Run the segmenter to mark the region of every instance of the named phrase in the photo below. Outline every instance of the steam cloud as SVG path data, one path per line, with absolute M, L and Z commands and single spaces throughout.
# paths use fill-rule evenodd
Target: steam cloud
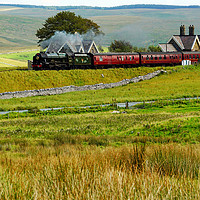
M 54 35 L 51 38 L 40 43 L 40 45 L 43 49 L 47 48 L 48 49 L 52 52 L 58 52 L 59 48 L 60 49 L 67 41 L 69 45 L 72 46 L 80 45 L 83 41 L 84 40 L 94 40 L 97 45 L 100 45 L 103 38 L 103 35 L 101 35 L 95 36 L 95 33 L 93 31 L 89 31 L 85 34 L 81 35 L 78 33 L 72 34 L 68 34 L 64 31 L 56 31 Z

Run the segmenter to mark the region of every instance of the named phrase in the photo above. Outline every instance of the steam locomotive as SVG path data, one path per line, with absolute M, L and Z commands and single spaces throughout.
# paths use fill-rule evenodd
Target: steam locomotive
M 193 64 L 199 63 L 200 59 L 200 52 L 147 52 L 135 53 L 137 52 L 131 53 L 94 53 L 96 54 L 88 53 L 80 53 L 54 53 L 50 54 L 46 53 L 37 53 L 33 58 L 32 69 L 37 70 L 47 70 L 54 69 L 58 70 L 63 69 L 97 69 L 108 68 L 127 67 L 150 66 L 161 66 L 178 65 L 182 64 L 182 60 L 189 60 Z

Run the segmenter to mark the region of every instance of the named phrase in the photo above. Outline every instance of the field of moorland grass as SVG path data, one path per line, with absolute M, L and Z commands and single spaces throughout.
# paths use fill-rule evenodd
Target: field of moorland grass
M 73 143 L 84 144 L 82 143 L 98 144 L 98 138 L 101 145 L 111 145 L 119 142 L 124 143 L 131 143 L 139 141 L 144 141 L 152 143 L 156 142 L 161 143 L 175 142 L 184 143 L 199 143 L 200 141 L 199 127 L 200 117 L 200 104 L 199 100 L 182 101 L 160 101 L 150 104 L 143 104 L 132 109 L 125 110 L 119 109 L 120 113 L 113 113 L 112 111 L 118 108 L 114 107 L 107 107 L 81 108 L 68 108 L 61 110 L 41 112 L 36 110 L 30 110 L 30 113 L 17 113 L 2 115 L 0 117 L 0 133 L 1 139 L 0 143 L 6 143 L 7 139 L 13 141 L 20 139 L 29 140 L 29 142 L 34 141 L 38 139 L 47 141 L 52 144 L 63 143 L 70 143 L 73 139 Z
M 27 64 L 28 66 L 27 62 L 23 61 L 13 60 L 15 59 L 1 58 L 0 56 L 0 71 L 8 70 L 9 68 L 9 70 L 20 69 L 27 69 Z
M 119 100 L 121 96 L 124 101 L 135 99 L 140 100 L 165 98 L 164 99 L 198 94 L 199 67 L 189 67 L 184 69 L 176 68 L 167 74 L 155 78 L 151 80 L 107 90 L 82 92 L 75 92 L 67 94 L 44 97 L 36 97 L 5 100 L 0 100 L 2 110 L 25 108 L 31 109 L 28 113 L 12 113 L 0 116 L 0 199 L 21 199 L 25 197 L 31 199 L 108 199 L 112 198 L 121 199 L 200 199 L 199 186 L 199 176 L 200 160 L 199 147 L 200 137 L 199 133 L 200 111 L 200 104 L 199 99 L 186 101 L 186 100 L 177 101 L 161 100 L 149 104 L 143 103 L 131 109 L 119 109 L 120 114 L 111 112 L 117 109 L 114 105 L 109 107 L 79 108 L 67 108 L 60 110 L 41 112 L 36 108 L 55 106 L 72 105 L 78 106 L 88 104 L 95 104 L 95 97 L 100 102 L 106 102 L 110 97 L 113 103 Z
M 95 110 L 86 110 L 86 113 L 76 113 L 75 108 L 65 113 L 60 111 L 41 113 L 29 114 L 13 119 L 1 119 L 0 122 L 0 181 L 1 185 L 0 190 L 0 199 L 23 199 L 24 197 L 38 199 L 108 199 L 112 198 L 121 199 L 174 199 L 175 196 L 178 199 L 199 199 L 200 195 L 199 190 L 199 184 L 200 150 L 198 144 L 190 144 L 200 142 L 199 131 L 199 111 L 200 105 L 199 100 L 192 100 L 194 101 L 156 102 L 152 104 L 140 105 L 136 109 L 123 111 L 119 114 L 108 111 L 104 111 L 92 112 Z
M 130 101 L 145 101 L 163 99 L 174 99 L 184 97 L 196 97 L 200 96 L 200 90 L 199 92 L 200 84 L 199 80 L 200 78 L 200 71 L 199 67 L 189 66 L 191 67 L 179 68 L 170 68 L 171 70 L 166 74 L 161 75 L 150 80 L 137 83 L 130 84 L 126 86 L 109 89 L 93 91 L 72 92 L 60 95 L 46 96 L 31 97 L 25 98 L 4 100 L 0 100 L 0 110 L 13 110 L 37 108 L 62 107 L 78 106 L 95 105 L 99 105 L 107 103 L 123 102 Z M 129 70 L 133 70 L 132 72 L 136 72 L 134 70 L 141 70 L 144 68 L 139 68 L 135 69 L 113 69 L 109 72 L 109 70 L 101 71 L 95 70 L 91 70 L 91 75 L 89 79 L 87 78 L 89 74 L 82 78 L 88 82 L 80 82 L 83 83 L 88 84 L 91 79 L 94 83 L 99 82 L 97 83 L 103 82 L 102 73 L 107 73 L 113 72 L 112 78 L 106 80 L 113 80 L 118 81 L 122 79 L 122 76 L 119 76 L 118 70 L 122 70 L 119 72 L 122 73 L 129 72 Z M 62 72 L 60 73 L 73 73 L 73 78 L 80 77 L 79 71 L 81 73 L 86 73 L 87 70 L 82 71 L 76 70 L 77 74 L 74 73 L 74 71 Z M 24 74 L 24 72 L 19 72 L 22 76 L 19 75 L 20 78 L 14 80 L 12 77 L 13 83 L 11 84 L 16 84 L 17 80 L 21 81 Z M 49 73 L 56 73 L 56 77 L 62 77 L 61 75 L 59 76 L 59 72 L 54 72 L 50 71 Z M 99 73 L 99 75 L 92 76 L 93 73 Z M 99 77 L 99 81 L 94 81 Z M 42 84 L 40 80 L 38 83 Z M 145 68 L 146 71 L 149 68 Z M 45 73 L 47 72 L 39 72 L 41 73 Z M 2 88 L 1 90 L 6 91 Z M 24 79 L 27 77 L 23 77 Z M 73 80 L 77 81 L 76 79 Z
M 0 72 L 0 92 L 24 91 L 25 90 L 41 89 L 59 87 L 73 85 L 79 86 L 96 84 L 101 83 L 107 83 L 116 82 L 120 81 L 124 79 L 128 79 L 153 72 L 161 68 L 160 67 L 154 68 L 147 68 L 141 67 L 139 68 L 131 68 L 123 69 L 125 68 L 117 69 L 91 70 L 63 70 L 57 71 L 53 70 L 35 71 L 22 71 L 18 70 L 18 71 L 14 70 L 12 71 Z
M 12 53 L 6 54 L 1 54 L 0 56 L 1 58 L 5 58 L 14 60 L 25 61 L 27 63 L 28 60 L 33 60 L 33 56 L 40 51 L 38 50 L 28 50 L 28 48 L 25 52 L 25 50 L 21 52 Z
M 152 146 L 142 147 L 144 146 L 126 146 L 118 148 L 113 147 L 101 148 L 93 146 L 85 147 L 81 145 L 67 145 L 55 146 L 50 148 L 41 146 L 37 147 L 30 147 L 22 146 L 15 152 L 10 153 L 8 148 L 6 152 L 1 152 L 2 155 L 0 159 L 1 164 L 0 177 L 1 182 L 0 195 L 1 199 L 91 199 L 175 199 L 200 199 L 199 184 L 200 149 L 196 146 L 181 146 L 173 144 L 168 145 Z

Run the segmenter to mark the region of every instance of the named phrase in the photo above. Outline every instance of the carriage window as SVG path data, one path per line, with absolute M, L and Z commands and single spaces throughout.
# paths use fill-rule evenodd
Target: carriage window
M 178 58 L 176 55 L 176 60 Z
M 162 56 L 161 57 L 160 55 L 159 60 L 162 60 Z
M 181 59 L 181 56 L 179 56 L 179 59 Z
M 124 61 L 124 56 L 122 56 L 122 61 Z
M 127 57 L 126 55 L 126 59 L 127 61 Z
M 155 60 L 157 60 L 157 56 L 155 56 Z
M 151 56 L 151 60 L 153 60 L 153 56 Z
M 189 59 L 191 59 L 191 55 L 189 55 Z
M 101 58 L 98 60 L 103 61 L 103 57 L 99 57 Z
M 143 60 L 143 55 L 142 58 Z
M 146 60 L 149 60 L 149 56 L 147 54 Z
M 197 55 L 197 59 L 199 59 L 199 55 Z
M 164 57 L 165 61 L 167 59 L 165 54 Z
M 193 59 L 195 59 L 195 55 L 193 55 Z
M 134 56 L 132 57 L 133 59 L 134 61 Z
M 131 55 L 129 58 L 131 62 Z

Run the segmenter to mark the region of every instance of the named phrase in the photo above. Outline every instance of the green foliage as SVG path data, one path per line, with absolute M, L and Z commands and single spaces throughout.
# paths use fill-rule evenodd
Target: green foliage
M 132 50 L 132 44 L 131 46 L 130 42 L 119 40 L 120 41 L 114 40 L 114 42 L 112 42 L 109 48 L 109 51 L 112 52 L 132 52 L 133 48 Z
M 150 45 L 147 50 L 149 52 L 161 52 L 161 48 L 158 46 Z
M 147 48 L 142 47 L 132 46 L 131 43 L 124 40 L 114 40 L 109 47 L 109 51 L 114 52 L 161 52 L 161 48 L 158 46 L 151 45 Z
M 80 15 L 76 16 L 75 13 L 67 11 L 62 11 L 56 15 L 47 19 L 43 25 L 44 27 L 37 30 L 36 36 L 40 39 L 39 42 L 46 40 L 52 37 L 56 31 L 66 31 L 64 32 L 73 34 L 76 32 L 83 34 L 89 31 L 90 30 L 92 30 L 96 35 L 102 33 L 99 29 L 101 27 L 89 19 L 83 18 Z

